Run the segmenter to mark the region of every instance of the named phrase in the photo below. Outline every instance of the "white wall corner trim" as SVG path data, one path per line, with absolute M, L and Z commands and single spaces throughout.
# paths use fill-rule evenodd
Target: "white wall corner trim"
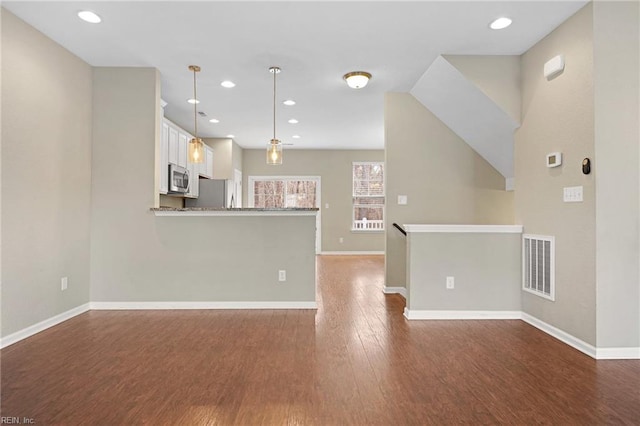
M 383 293 L 388 294 L 398 294 L 405 298 L 406 300 L 407 296 L 407 289 L 404 287 L 395 287 L 385 286 L 383 289 Z
M 383 255 L 386 253 L 383 251 L 323 251 L 319 254 L 322 255 Z
M 522 315 L 521 311 L 473 311 L 457 310 L 453 311 L 441 310 L 410 310 L 405 307 L 404 316 L 409 320 L 472 320 L 521 319 Z
M 541 330 L 555 338 L 580 351 L 593 358 L 597 358 L 596 354 L 597 354 L 595 347 L 570 334 L 536 318 L 524 312 L 522 314 L 522 320 L 531 325 Z
M 0 348 L 4 348 L 36 334 L 90 310 L 90 304 L 86 303 L 62 313 L 15 332 L 2 338 L 0 342 Z
M 615 360 L 636 359 L 640 359 L 640 347 L 636 347 L 602 348 L 597 347 L 596 350 L 596 359 L 601 360 Z
M 314 301 L 267 301 L 260 302 L 254 301 L 205 302 L 179 301 L 165 302 L 91 302 L 90 306 L 92 310 L 186 310 L 190 309 L 195 310 L 224 309 L 317 309 L 317 303 Z

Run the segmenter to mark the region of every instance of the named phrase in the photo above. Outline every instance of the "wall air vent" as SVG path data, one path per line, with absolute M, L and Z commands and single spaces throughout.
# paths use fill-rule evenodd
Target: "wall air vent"
M 198 111 L 198 114 L 202 117 L 206 117 L 207 115 L 206 113 L 202 111 Z
M 525 234 L 523 237 L 523 260 L 522 264 L 523 268 L 523 290 L 537 295 L 550 300 L 555 300 L 555 237 L 551 236 L 544 236 Z

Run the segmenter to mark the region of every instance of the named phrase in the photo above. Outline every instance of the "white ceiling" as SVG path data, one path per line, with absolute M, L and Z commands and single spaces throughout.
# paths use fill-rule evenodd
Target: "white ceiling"
M 210 1 L 186 2 L 117 1 L 105 2 L 16 2 L 4 1 L 1 5 L 94 66 L 156 67 L 162 75 L 162 97 L 169 103 L 164 114 L 189 131 L 193 131 L 193 107 L 185 102 L 192 96 L 193 84 L 188 65 L 197 64 L 203 68 L 198 77 L 199 110 L 206 112 L 208 119 L 198 119 L 199 135 L 205 137 L 223 137 L 233 133 L 237 142 L 244 148 L 263 148 L 272 136 L 272 75 L 268 71 L 269 66 L 279 66 L 283 70 L 278 76 L 278 138 L 299 148 L 382 149 L 384 142 L 383 115 L 385 91 L 408 92 L 440 54 L 514 55 L 524 52 L 587 3 L 582 1 L 496 1 L 327 2 L 295 1 L 283 2 Z M 374 75 L 366 89 L 349 89 L 341 78 L 346 72 L 364 69 Z M 86 9 L 96 11 L 104 21 L 99 24 L 89 24 L 77 19 L 76 12 Z M 488 28 L 489 21 L 499 16 L 510 16 L 514 24 L 505 30 L 493 31 Z M 222 88 L 219 83 L 228 78 L 238 85 L 232 89 Z M 283 106 L 281 100 L 293 98 L 298 103 L 291 107 Z M 221 120 L 217 125 L 207 122 L 212 116 Z M 299 119 L 298 125 L 287 124 L 289 118 Z M 292 139 L 293 134 L 299 134 L 301 139 Z

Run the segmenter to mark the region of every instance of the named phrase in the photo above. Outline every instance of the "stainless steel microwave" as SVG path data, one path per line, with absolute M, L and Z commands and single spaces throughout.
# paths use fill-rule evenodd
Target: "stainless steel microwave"
M 169 164 L 169 193 L 174 193 L 183 194 L 188 192 L 189 188 L 190 180 L 189 171 L 182 167 L 173 164 Z

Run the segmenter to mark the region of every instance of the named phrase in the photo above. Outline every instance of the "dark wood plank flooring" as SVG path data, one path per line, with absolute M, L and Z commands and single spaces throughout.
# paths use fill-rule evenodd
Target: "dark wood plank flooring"
M 521 321 L 406 321 L 402 315 L 404 298 L 381 293 L 384 277 L 382 256 L 327 256 L 318 258 L 319 310 L 207 311 L 90 311 L 1 351 L 1 416 L 30 417 L 39 425 L 165 425 L 335 425 L 554 424 L 561 425 L 640 424 L 640 361 L 596 361 Z

